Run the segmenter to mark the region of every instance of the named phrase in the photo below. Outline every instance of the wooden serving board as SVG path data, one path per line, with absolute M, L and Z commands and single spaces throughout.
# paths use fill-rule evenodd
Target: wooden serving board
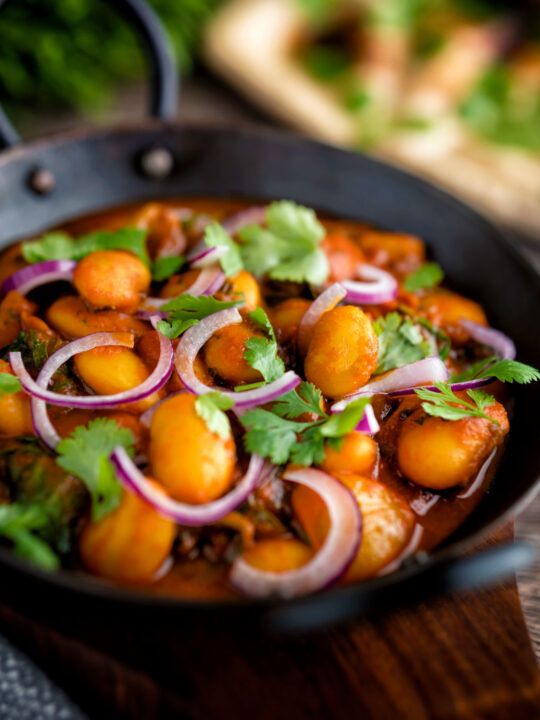
M 217 626 L 196 626 L 188 633 L 175 631 L 174 627 L 156 629 L 150 621 L 147 627 L 106 627 L 99 618 L 83 617 L 70 637 L 25 618 L 13 609 L 0 605 L 0 631 L 26 651 L 92 717 L 200 720 L 227 718 L 269 720 L 287 718 L 316 720 L 361 718 L 368 720 L 533 720 L 540 716 L 540 675 L 525 626 L 515 581 L 478 593 L 441 599 L 391 613 L 380 618 L 305 636 L 245 636 L 240 631 Z M 509 526 L 491 542 L 507 541 L 513 534 Z

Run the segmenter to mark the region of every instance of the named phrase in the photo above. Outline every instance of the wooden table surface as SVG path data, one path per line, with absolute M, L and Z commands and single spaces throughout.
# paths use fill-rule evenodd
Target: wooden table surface
M 74 698 L 91 717 L 205 719 L 210 718 L 289 718 L 352 718 L 407 720 L 530 720 L 540 717 L 540 676 L 529 638 L 530 634 L 540 659 L 540 553 L 536 565 L 518 576 L 519 590 L 529 632 L 524 623 L 515 582 L 510 582 L 487 591 L 427 603 L 377 619 L 307 637 L 281 639 L 232 635 L 224 627 L 197 627 L 184 634 L 173 626 L 155 630 L 138 627 L 102 628 L 99 618 L 77 623 L 61 632 L 33 622 L 4 606 L 0 606 L 0 630 L 31 656 Z M 267 122 L 218 82 L 205 75 L 185 85 L 180 115 L 188 120 L 243 121 Z M 540 496 L 516 522 L 516 535 L 540 547 Z M 125 96 L 120 108 L 141 100 L 139 91 Z M 73 118 L 54 118 L 53 127 L 72 127 Z M 530 250 L 532 261 L 540 263 L 540 252 Z M 45 132 L 43 122 L 37 134 Z

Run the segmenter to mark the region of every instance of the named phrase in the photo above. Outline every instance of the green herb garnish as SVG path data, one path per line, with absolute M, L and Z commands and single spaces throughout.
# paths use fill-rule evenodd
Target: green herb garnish
M 398 312 L 393 312 L 383 317 L 379 318 L 373 323 L 373 327 L 378 337 L 379 346 L 378 355 L 378 363 L 374 374 L 379 374 L 422 359 L 431 355 L 433 350 L 430 344 L 424 337 L 420 329 L 410 318 L 401 316 Z
M 48 233 L 41 238 L 33 241 L 29 241 L 22 244 L 22 253 L 27 262 L 34 263 L 51 260 L 69 259 L 79 261 L 91 253 L 100 250 L 129 250 L 149 266 L 150 262 L 146 249 L 146 230 L 131 228 L 124 228 L 113 232 L 103 231 L 91 233 L 75 239 L 64 233 L 60 232 Z
M 229 420 L 225 412 L 234 406 L 234 401 L 217 391 L 204 394 L 198 397 L 195 403 L 195 408 L 197 413 L 204 421 L 210 431 L 215 433 L 220 437 L 227 440 L 231 435 L 231 428 Z
M 282 360 L 278 355 L 277 343 L 274 331 L 266 313 L 262 308 L 258 307 L 257 309 L 249 313 L 249 317 L 265 332 L 266 337 L 262 338 L 258 337 L 249 338 L 245 343 L 245 347 L 244 358 L 249 365 L 260 372 L 266 382 L 271 382 L 281 377 L 285 371 L 285 367 Z
M 6 538 L 12 542 L 15 553 L 25 558 L 35 565 L 45 570 L 54 570 L 58 568 L 60 563 L 59 559 L 48 543 L 36 534 L 48 526 L 49 522 L 49 516 L 45 507 L 35 504 L 12 503 L 10 504 L 0 505 L 0 537 Z
M 469 417 L 477 417 L 489 420 L 495 424 L 500 424 L 484 412 L 486 408 L 494 404 L 495 398 L 479 390 L 468 390 L 467 394 L 472 402 L 467 401 L 455 395 L 448 383 L 435 383 L 436 391 L 423 388 L 414 389 L 416 394 L 422 401 L 422 408 L 430 415 L 453 421 Z
M 17 377 L 6 372 L 0 372 L 0 398 L 7 394 L 14 394 L 21 390 L 21 384 Z
M 245 269 L 259 277 L 267 273 L 271 279 L 320 285 L 328 278 L 329 267 L 325 252 L 318 246 L 325 235 L 325 230 L 318 221 L 313 210 L 306 208 L 289 201 L 271 203 L 266 212 L 267 229 L 257 225 L 246 226 L 238 234 L 243 243 L 240 250 Z
M 337 449 L 341 446 L 343 436 L 354 429 L 363 416 L 366 405 L 369 404 L 370 398 L 362 398 L 349 404 L 344 412 L 339 415 L 330 417 L 321 409 L 322 395 L 316 387 L 304 381 L 297 390 L 287 393 L 276 401 L 268 411 L 260 408 L 246 412 L 239 420 L 246 429 L 244 440 L 246 451 L 268 458 L 275 464 L 279 465 L 290 461 L 303 466 L 319 464 L 323 461 L 325 452 L 325 443 Z M 294 420 L 307 412 L 317 415 L 317 420 L 307 422 Z
M 493 377 L 504 383 L 510 383 L 527 384 L 540 379 L 540 372 L 531 366 L 514 360 L 508 359 L 498 360 L 496 356 L 493 356 L 483 359 L 473 364 L 466 370 L 451 377 L 451 383 L 463 382 L 474 379 Z
M 224 255 L 220 257 L 219 262 L 226 277 L 231 278 L 237 275 L 243 268 L 243 264 L 239 246 L 235 243 L 222 226 L 218 223 L 212 223 L 205 228 L 204 240 L 206 245 L 210 248 L 215 247 L 227 247 L 228 251 Z
M 115 447 L 119 445 L 125 447 L 129 454 L 133 455 L 134 437 L 129 429 L 121 428 L 114 419 L 98 418 L 89 422 L 87 426 L 78 426 L 70 436 L 60 441 L 56 449 L 58 453 L 57 463 L 65 470 L 79 478 L 86 486 L 92 498 L 92 517 L 96 522 L 115 509 L 120 501 L 122 489 L 109 458 Z
M 166 280 L 176 273 L 185 263 L 185 258 L 182 256 L 171 256 L 167 257 L 160 257 L 155 260 L 152 265 L 152 277 L 154 281 L 159 282 Z
M 169 318 L 157 322 L 157 328 L 162 334 L 171 339 L 177 338 L 190 327 L 196 324 L 206 317 L 224 309 L 241 306 L 244 302 L 226 302 L 217 300 L 211 296 L 203 296 L 195 297 L 188 294 L 183 294 L 163 305 L 159 310 L 169 312 Z
M 412 292 L 437 286 L 444 279 L 444 274 L 439 264 L 434 262 L 424 264 L 407 277 L 404 283 L 404 287 L 407 291 Z

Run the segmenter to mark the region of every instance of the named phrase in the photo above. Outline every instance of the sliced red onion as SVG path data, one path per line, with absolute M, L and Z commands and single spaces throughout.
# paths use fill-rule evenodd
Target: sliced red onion
M 49 283 L 63 280 L 68 282 L 72 282 L 73 272 L 77 263 L 71 260 L 52 260 L 34 264 L 21 269 L 14 273 L 5 280 L 2 287 L 4 293 L 14 290 L 24 295 L 39 286 Z
M 357 392 L 347 396 L 340 401 L 331 406 L 331 412 L 341 412 L 350 402 L 366 395 L 379 394 L 386 394 L 393 396 L 412 394 L 415 387 L 430 385 L 436 382 L 446 382 L 448 378 L 448 371 L 443 361 L 436 355 L 404 366 L 389 372 L 379 379 L 374 380 L 365 385 Z
M 296 387 L 302 380 L 292 371 L 287 371 L 280 379 L 256 389 L 239 392 L 226 391 L 219 388 L 207 386 L 198 379 L 195 373 L 193 365 L 199 351 L 215 332 L 229 325 L 242 322 L 242 317 L 236 308 L 229 308 L 213 314 L 201 320 L 198 324 L 191 327 L 183 334 L 176 350 L 175 364 L 178 375 L 185 388 L 191 393 L 199 395 L 219 390 L 221 394 L 233 400 L 237 408 L 246 408 L 266 403 L 277 398 Z
M 339 283 L 335 283 L 330 286 L 317 297 L 302 317 L 298 330 L 297 344 L 299 352 L 303 355 L 307 354 L 311 332 L 322 314 L 334 308 L 347 294 L 345 288 Z
M 150 376 L 142 383 L 134 388 L 118 393 L 110 395 L 98 395 L 76 396 L 65 395 L 47 390 L 31 378 L 25 367 L 20 352 L 11 352 L 9 358 L 12 369 L 19 379 L 25 391 L 37 398 L 53 405 L 76 408 L 105 409 L 142 400 L 158 391 L 168 380 L 172 369 L 174 354 L 171 341 L 159 332 L 160 354 L 158 362 Z M 124 343 L 115 338 L 115 333 L 94 333 L 71 342 L 59 349 L 48 359 L 40 372 L 40 376 L 52 378 L 53 374 L 74 355 L 99 347 L 110 345 L 117 345 L 132 346 L 129 342 Z
M 255 224 L 260 225 L 264 224 L 266 221 L 266 216 L 267 208 L 264 206 L 253 206 L 235 213 L 224 220 L 221 224 L 228 234 L 231 236 L 238 234 L 244 227 Z
M 515 359 L 516 355 L 516 348 L 514 343 L 510 338 L 500 331 L 480 324 L 467 319 L 461 319 L 460 323 L 465 330 L 469 333 L 471 337 L 479 343 L 490 347 L 503 359 Z
M 61 439 L 53 425 L 48 415 L 47 406 L 46 402 L 35 397 L 31 397 L 31 404 L 32 425 L 35 433 L 50 449 L 54 450 Z M 46 361 L 36 379 L 36 384 L 41 388 L 46 390 L 53 376 L 57 370 L 56 364 L 51 363 L 50 359 Z M 97 335 L 107 336 L 100 346 L 111 345 L 130 347 L 134 347 L 134 338 L 122 340 L 118 338 L 114 341 L 113 337 L 109 337 L 110 333 L 97 333 Z
M 195 246 L 187 255 L 187 259 L 192 268 L 202 268 L 207 267 L 216 263 L 216 261 L 228 252 L 229 248 L 225 246 L 218 246 L 208 247 L 204 240 L 200 240 Z
M 263 459 L 256 455 L 252 455 L 246 472 L 231 491 L 217 500 L 200 505 L 192 505 L 174 500 L 155 488 L 141 472 L 129 457 L 124 447 L 119 446 L 114 449 L 110 459 L 115 468 L 117 476 L 124 487 L 138 495 L 153 507 L 162 515 L 171 519 L 180 524 L 190 526 L 200 526 L 217 522 L 244 502 L 250 494 L 258 485 L 264 465 Z
M 375 266 L 367 264 L 358 265 L 357 274 L 361 278 L 371 282 L 363 282 L 346 280 L 341 283 L 347 293 L 347 300 L 351 302 L 364 305 L 371 304 L 380 304 L 396 299 L 398 292 L 398 284 L 396 279 L 390 273 Z
M 374 414 L 373 408 L 370 404 L 365 407 L 363 416 L 356 427 L 356 430 L 365 434 L 373 435 L 379 432 L 380 426 Z
M 272 595 L 288 598 L 309 593 L 326 587 L 342 576 L 356 555 L 361 540 L 362 522 L 358 505 L 350 490 L 337 480 L 321 471 L 310 468 L 289 470 L 282 476 L 287 481 L 306 486 L 318 494 L 325 503 L 330 517 L 330 528 L 322 546 L 310 561 L 298 569 L 281 572 L 273 572 L 261 570 L 251 565 L 240 556 L 234 562 L 231 569 L 230 580 L 232 584 L 243 592 L 253 597 L 266 597 Z

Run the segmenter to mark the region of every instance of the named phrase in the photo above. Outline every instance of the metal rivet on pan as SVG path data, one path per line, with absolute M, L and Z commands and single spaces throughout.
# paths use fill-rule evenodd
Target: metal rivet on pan
M 44 168 L 35 168 L 30 174 L 28 178 L 28 185 L 33 192 L 40 195 L 46 195 L 50 193 L 54 190 L 56 182 L 54 174 L 50 171 Z
M 173 168 L 174 160 L 172 153 L 168 149 L 161 147 L 154 147 L 144 152 L 140 158 L 140 166 L 143 174 L 152 179 L 163 179 L 169 176 Z

